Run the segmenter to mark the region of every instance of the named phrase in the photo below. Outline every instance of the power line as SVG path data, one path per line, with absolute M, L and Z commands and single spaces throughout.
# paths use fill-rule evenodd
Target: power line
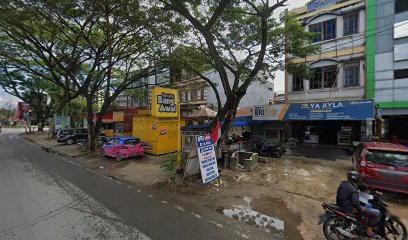
M 369 35 L 365 35 L 361 37 L 353 39 L 353 40 L 339 44 L 338 44 L 335 46 L 328 47 L 320 50 L 321 51 L 330 50 L 328 49 L 337 48 L 339 46 L 345 45 L 359 40 L 379 34 L 387 31 L 390 30 L 394 29 L 395 27 L 399 27 L 408 24 L 408 22 L 405 22 L 399 25 L 394 26 L 390 28 L 387 28 Z

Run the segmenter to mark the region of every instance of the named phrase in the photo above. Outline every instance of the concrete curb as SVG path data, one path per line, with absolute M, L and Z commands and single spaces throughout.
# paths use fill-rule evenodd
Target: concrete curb
M 81 153 L 71 153 L 63 150 L 57 149 L 50 147 L 45 144 L 41 144 L 41 143 L 33 139 L 26 136 L 22 135 L 23 138 L 35 144 L 45 151 L 48 152 L 68 157 L 73 158 L 79 157 L 85 155 Z

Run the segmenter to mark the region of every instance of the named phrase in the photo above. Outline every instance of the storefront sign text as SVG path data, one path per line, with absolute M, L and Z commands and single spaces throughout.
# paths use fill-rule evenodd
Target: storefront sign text
M 373 119 L 374 115 L 374 107 L 373 100 L 355 100 L 351 101 L 332 101 L 322 102 L 298 103 L 275 105 L 255 106 L 253 112 L 253 120 L 320 120 L 366 120 Z

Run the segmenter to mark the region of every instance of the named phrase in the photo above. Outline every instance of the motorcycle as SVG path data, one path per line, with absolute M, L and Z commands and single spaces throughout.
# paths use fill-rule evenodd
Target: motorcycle
M 344 213 L 338 205 L 323 203 L 322 206 L 326 213 L 321 216 L 321 222 L 323 222 L 323 228 L 324 234 L 327 240 L 360 239 L 368 239 L 366 235 L 367 225 L 367 219 L 366 219 L 358 214 L 354 215 Z M 407 230 L 405 226 L 397 216 L 391 214 L 388 209 L 389 205 L 380 199 L 381 193 L 377 192 L 373 194 L 373 198 L 370 202 L 374 208 L 380 210 L 380 220 L 378 226 L 374 230 L 375 233 L 387 240 L 395 239 L 402 240 L 407 240 Z
M 280 158 L 282 155 L 284 151 L 284 149 L 280 146 L 276 144 L 265 144 L 265 141 L 259 141 L 255 143 L 253 150 L 255 152 L 262 156 L 273 157 Z
M 78 150 L 85 151 L 88 149 L 88 139 L 81 139 L 83 140 L 78 140 L 76 144 L 76 147 Z M 104 133 L 103 132 L 99 134 L 97 144 L 97 148 L 99 148 L 101 149 L 104 143 L 105 144 L 108 140 L 108 139 Z

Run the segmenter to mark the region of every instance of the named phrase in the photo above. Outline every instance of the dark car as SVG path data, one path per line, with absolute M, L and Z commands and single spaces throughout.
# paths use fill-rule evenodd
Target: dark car
M 57 136 L 57 142 L 59 143 L 70 144 L 68 145 L 76 143 L 77 141 L 84 140 L 88 139 L 88 130 L 83 128 L 75 128 L 73 129 L 63 129 L 58 131 Z
M 390 191 L 404 193 L 408 194 L 408 148 L 402 145 L 389 143 L 370 142 L 360 144 L 355 150 L 352 159 L 354 169 L 362 174 L 367 183 L 370 187 Z
M 59 143 L 70 144 L 68 145 L 73 144 L 79 141 L 87 141 L 88 139 L 88 129 L 82 128 L 74 128 L 72 129 L 67 129 L 59 130 L 57 134 L 57 142 Z M 98 134 L 98 139 L 102 141 L 106 140 L 106 135 L 103 131 Z

